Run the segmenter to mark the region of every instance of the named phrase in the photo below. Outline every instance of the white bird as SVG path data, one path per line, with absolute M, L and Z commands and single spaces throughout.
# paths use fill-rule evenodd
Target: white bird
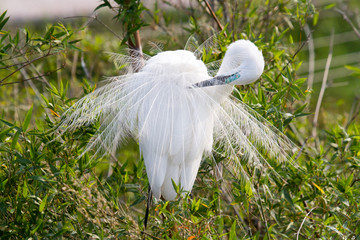
M 69 130 L 101 119 L 101 126 L 85 150 L 96 149 L 96 153 L 114 151 L 129 135 L 137 140 L 144 159 L 147 174 L 153 195 L 157 198 L 162 197 L 167 200 L 173 200 L 177 195 L 172 183 L 173 180 L 184 192 L 191 192 L 202 158 L 212 154 L 215 145 L 224 149 L 234 171 L 240 173 L 244 172 L 238 159 L 247 157 L 254 166 L 266 166 L 267 162 L 256 148 L 265 149 L 268 155 L 285 161 L 294 146 L 287 138 L 265 121 L 255 117 L 252 110 L 243 103 L 231 95 L 234 85 L 242 85 L 254 82 L 261 76 L 264 68 L 264 61 L 262 53 L 251 41 L 239 40 L 229 45 L 220 67 L 215 77 L 209 75 L 207 66 L 195 56 L 203 50 L 201 49 L 194 53 L 186 50 L 166 51 L 140 61 L 134 58 L 123 56 L 117 57 L 120 64 L 130 64 L 126 70 L 126 74 L 113 78 L 111 82 L 84 97 L 68 110 L 61 126 Z M 140 72 L 133 73 L 130 68 L 136 64 Z

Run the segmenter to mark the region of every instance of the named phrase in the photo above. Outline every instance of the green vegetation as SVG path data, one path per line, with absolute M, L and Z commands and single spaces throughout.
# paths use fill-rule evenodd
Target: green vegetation
M 108 0 L 103 0 L 100 8 L 111 8 L 115 19 L 110 28 L 124 30 L 116 36 L 105 28 L 101 15 L 88 19 L 49 25 L 44 32 L 21 29 L 14 31 L 6 30 L 8 18 L 5 11 L 0 18 L 0 239 L 164 239 L 360 239 L 360 146 L 359 99 L 355 100 L 348 115 L 338 114 L 321 108 L 320 123 L 312 123 L 314 109 L 306 104 L 311 91 L 306 89 L 307 79 L 298 77 L 297 72 L 305 55 L 303 42 L 307 37 L 303 30 L 306 23 L 315 28 L 322 13 L 341 6 L 327 6 L 319 10 L 309 1 L 290 1 L 231 0 L 212 6 L 218 19 L 225 26 L 220 26 L 209 13 L 203 0 L 188 8 L 177 6 L 160 7 L 156 4 L 152 10 L 146 9 L 137 1 L 116 0 L 112 6 Z M 212 159 L 203 159 L 191 196 L 179 197 L 173 202 L 153 201 L 147 230 L 143 229 L 148 183 L 143 161 L 140 157 L 137 144 L 131 140 L 111 156 L 95 157 L 91 151 L 81 155 L 87 142 L 97 129 L 99 122 L 63 134 L 60 138 L 56 128 L 64 111 L 74 104 L 78 98 L 100 86 L 104 77 L 117 75 L 122 66 L 115 66 L 109 61 L 106 52 L 124 52 L 124 46 L 139 48 L 139 32 L 144 44 L 148 40 L 161 43 L 165 50 L 182 48 L 192 33 L 201 42 L 220 30 L 220 42 L 211 53 L 204 54 L 203 61 L 210 62 L 222 58 L 228 44 L 237 39 L 249 39 L 262 49 L 267 64 L 260 80 L 248 86 L 240 87 L 239 98 L 281 130 L 301 148 L 301 154 L 295 157 L 297 166 L 277 163 L 275 159 L 269 159 L 272 170 L 256 171 L 250 166 L 246 167 L 252 182 L 228 174 L 226 157 L 219 152 L 215 154 L 216 163 L 224 167 L 222 180 L 214 175 L 216 167 Z M 360 69 L 355 66 L 346 66 L 353 73 L 352 80 L 360 77 Z M 151 46 L 142 44 L 143 51 L 150 55 L 156 54 Z M 313 94 L 311 98 L 317 100 L 317 95 Z

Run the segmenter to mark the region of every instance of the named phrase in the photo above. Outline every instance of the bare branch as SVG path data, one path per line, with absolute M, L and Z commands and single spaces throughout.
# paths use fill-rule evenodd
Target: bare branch
M 0 80 L 0 84 L 4 85 L 2 83 L 10 77 L 17 72 L 21 70 L 27 66 L 32 64 L 36 61 L 40 60 L 49 56 L 57 54 L 57 52 L 51 52 L 53 53 L 48 53 L 44 55 L 34 59 L 30 61 L 27 59 L 25 60 L 27 60 L 23 65 L 12 72 Z M 15 63 L 14 66 L 17 65 L 21 64 L 19 63 Z
M 328 79 L 328 75 L 332 58 L 334 41 L 334 30 L 332 30 L 330 41 L 328 58 L 327 59 L 324 74 L 321 88 L 318 99 L 314 116 L 313 122 L 312 137 L 315 138 L 316 138 L 317 132 L 317 127 L 319 114 L 321 105 L 326 87 L 326 84 Z
M 348 17 L 345 12 L 337 8 L 334 9 L 334 10 L 342 15 L 345 21 L 347 21 L 352 28 L 355 33 L 356 34 L 359 39 L 360 37 L 360 33 L 358 29 L 356 28 L 352 22 Z
M 304 30 L 308 37 L 308 42 L 309 60 L 309 71 L 307 83 L 307 89 L 309 89 L 309 90 L 313 88 L 314 77 L 315 67 L 315 50 L 314 43 L 312 35 L 312 32 L 309 27 L 307 23 L 304 28 Z M 312 94 L 309 94 L 306 99 L 306 103 L 308 104 L 310 103 L 311 95 Z
M 102 25 L 108 30 L 115 36 L 119 39 L 121 40 L 124 38 L 122 37 L 115 32 L 107 25 L 98 18 L 96 14 L 93 16 L 77 16 L 67 17 L 63 19 L 81 18 L 88 18 L 96 21 Z M 92 22 L 90 21 L 89 21 L 84 25 L 86 26 L 90 23 Z
M 359 115 L 360 111 L 360 96 L 355 96 L 355 98 L 353 102 L 349 116 L 349 119 L 345 127 L 345 130 L 347 130 L 351 124 L 356 118 Z
M 39 91 L 35 85 L 31 80 L 26 81 L 28 82 L 30 86 L 33 90 L 35 93 L 35 94 L 43 105 L 46 106 L 46 104 L 41 96 L 40 92 Z M 23 68 L 19 70 L 21 74 L 22 74 L 25 79 L 30 79 L 25 69 Z M 54 120 L 48 108 L 45 108 L 45 111 L 52 122 Z M 16 61 L 16 59 L 13 60 Z
M 207 0 L 204 0 L 205 3 L 207 8 L 209 11 L 211 15 L 216 22 L 221 31 L 225 30 L 224 29 L 222 25 L 218 19 L 215 13 L 211 7 Z M 226 36 L 226 34 L 224 31 L 224 35 Z
M 39 78 L 42 78 L 58 71 L 64 68 L 64 65 L 63 65 L 58 68 L 54 70 L 37 76 L 25 79 L 21 81 L 12 82 L 4 83 L 0 84 L 0 88 L 2 86 L 14 84 L 30 81 L 35 80 Z
M 138 52 L 139 52 L 141 56 L 138 56 L 142 58 L 143 57 L 142 52 L 142 50 L 141 39 L 139 30 L 137 30 L 134 34 L 135 43 L 135 47 Z
M 303 48 L 308 41 L 309 37 L 310 36 L 307 36 L 307 40 L 302 42 L 302 44 L 300 46 L 293 55 L 288 61 L 284 67 L 282 68 L 281 72 L 277 75 L 276 80 L 277 81 L 279 77 L 280 77 L 283 72 L 292 61 L 294 61 L 294 60 L 297 55 Z

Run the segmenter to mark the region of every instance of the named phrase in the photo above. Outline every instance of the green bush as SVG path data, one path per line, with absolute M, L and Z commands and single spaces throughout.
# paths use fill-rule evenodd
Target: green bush
M 195 8 L 181 9 L 177 6 L 164 10 L 156 5 L 153 10 L 146 9 L 137 0 L 135 6 L 125 1 L 116 1 L 120 9 L 104 0 L 101 6 L 120 10 L 114 16 L 124 28 L 121 41 L 107 32 L 99 34 L 93 28 L 79 28 L 60 23 L 49 26 L 46 31 L 38 36 L 26 30 L 19 30 L 14 34 L 3 29 L 8 19 L 5 12 L 0 18 L 0 101 L 3 105 L 0 126 L 0 239 L 54 239 L 59 238 L 82 239 L 127 239 L 131 238 L 168 239 L 360 239 L 360 180 L 360 147 L 359 122 L 350 121 L 345 125 L 333 120 L 316 137 L 311 137 L 311 126 L 304 97 L 311 92 L 303 87 L 306 79 L 297 77 L 296 71 L 301 63 L 296 57 L 303 46 L 293 43 L 307 39 L 302 30 L 307 22 L 315 22 L 319 14 L 309 1 L 229 1 L 213 6 L 217 17 L 224 25 L 216 51 L 203 55 L 203 61 L 210 62 L 222 58 L 228 44 L 235 40 L 243 38 L 249 39 L 262 49 L 266 63 L 265 71 L 260 80 L 248 86 L 240 87 L 236 96 L 290 137 L 302 150 L 296 158 L 296 165 L 278 163 L 269 158 L 273 171 L 259 173 L 249 166 L 247 170 L 251 177 L 251 183 L 229 174 L 224 163 L 224 179 L 220 181 L 214 176 L 215 167 L 212 159 L 204 159 L 192 192 L 193 196 L 179 197 L 171 202 L 159 200 L 154 202 L 151 208 L 148 228 L 144 231 L 143 225 L 148 185 L 144 164 L 140 156 L 136 142 L 130 141 L 113 155 L 94 157 L 92 152 L 83 153 L 85 145 L 99 126 L 98 122 L 61 135 L 55 130 L 61 119 L 61 115 L 82 95 L 94 91 L 103 76 L 115 75 L 119 69 L 112 66 L 101 51 L 123 51 L 123 44 L 136 48 L 136 30 L 145 33 L 151 29 L 162 29 L 158 36 L 149 35 L 149 40 L 163 42 L 166 50 L 183 46 L 190 33 L 202 41 L 221 29 L 201 0 Z M 217 163 L 225 162 L 220 153 L 215 156 Z M 153 54 L 152 49 L 143 46 L 143 52 Z M 131 11 L 131 18 L 124 19 L 126 10 Z

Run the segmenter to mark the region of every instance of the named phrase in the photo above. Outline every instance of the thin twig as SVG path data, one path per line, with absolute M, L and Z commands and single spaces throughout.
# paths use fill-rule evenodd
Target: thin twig
M 205 4 L 211 15 L 216 22 L 221 31 L 225 30 L 224 29 L 222 25 L 218 19 L 215 13 L 211 7 L 207 0 L 204 0 Z M 224 35 L 226 36 L 226 34 L 224 31 Z
M 10 69 L 11 68 L 19 65 L 23 65 L 28 63 L 28 61 L 23 61 L 25 62 L 14 63 L 10 65 L 7 65 L 3 67 L 0 67 L 0 70 Z M 20 55 L 20 53 L 17 57 L 17 58 L 23 56 L 23 54 Z M 7 61 L 11 60 L 13 59 L 9 59 Z
M 355 96 L 355 98 L 350 111 L 349 118 L 349 119 L 345 127 L 345 129 L 346 131 L 351 124 L 356 118 L 359 115 L 360 111 L 360 96 Z
M 60 70 L 64 68 L 64 63 L 63 65 L 56 69 L 52 71 L 50 71 L 41 75 L 40 75 L 33 77 L 25 79 L 21 81 L 20 81 L 5 83 L 0 84 L 0 88 L 2 86 L 14 84 L 25 82 L 33 80 L 47 76 Z
M 353 187 L 355 183 L 360 181 L 360 178 L 356 179 L 354 179 L 351 185 L 351 187 Z
M 330 41 L 329 52 L 328 57 L 326 63 L 323 79 L 321 88 L 318 99 L 314 116 L 313 122 L 312 137 L 315 138 L 316 138 L 317 132 L 317 127 L 319 114 L 321 105 L 326 87 L 326 84 L 328 79 L 328 75 L 331 63 L 333 51 L 334 39 L 334 30 L 332 30 Z
M 154 239 L 162 240 L 160 239 L 162 238 L 159 238 L 148 233 L 144 231 L 141 231 L 141 233 L 146 235 Z
M 71 80 L 67 82 L 69 83 L 68 94 L 69 98 L 71 98 L 73 97 L 73 93 L 71 85 L 72 82 L 75 82 L 76 78 L 76 74 L 77 66 L 79 55 L 79 51 L 75 51 L 73 57 L 71 68 Z
M 289 123 L 289 126 L 291 130 L 294 134 L 297 137 L 295 138 L 300 145 L 303 145 L 304 141 L 305 142 L 304 138 L 297 128 L 298 127 L 295 127 L 293 123 Z
M 96 14 L 93 16 L 73 16 L 64 18 L 64 19 L 81 18 L 87 18 L 92 19 L 96 21 L 102 25 L 114 35 L 119 39 L 121 40 L 124 38 L 122 37 L 116 33 L 107 25 L 98 18 Z M 90 23 L 90 22 L 86 24 L 86 25 Z
M 294 160 L 295 163 L 297 160 L 301 155 L 305 147 L 308 140 L 308 138 L 306 138 L 303 143 L 300 149 L 300 150 L 296 156 Z
M 42 80 L 42 82 L 44 82 L 48 87 L 52 87 L 51 86 L 49 82 L 45 77 L 45 76 L 41 74 L 39 70 L 35 67 L 34 62 L 35 61 L 31 61 L 30 64 L 30 66 Z M 29 59 L 27 58 L 25 53 L 21 50 L 20 49 L 20 53 L 22 53 L 25 59 L 25 60 L 29 61 Z M 48 51 L 47 56 L 48 56 L 52 55 L 51 50 L 52 48 L 50 44 L 50 47 Z M 64 64 L 65 66 L 65 61 Z
M 349 118 L 344 129 L 346 133 L 349 127 L 359 114 L 360 112 L 360 97 L 356 95 L 352 105 L 349 115 Z M 352 137 L 351 140 L 347 142 L 345 149 L 345 151 L 346 153 L 349 149 L 353 141 Z
M 261 213 L 260 215 L 263 220 L 265 224 L 267 236 L 269 240 L 271 239 L 270 236 L 269 229 L 266 218 L 264 213 L 263 206 L 261 200 L 261 198 L 258 198 L 258 201 L 260 205 L 260 213 Z M 260 192 L 259 189 L 259 184 L 257 184 L 257 191 Z M 260 179 L 260 175 L 258 181 L 258 183 Z
M 141 39 L 139 30 L 137 30 L 134 34 L 135 42 L 135 46 L 137 51 L 139 51 L 142 55 L 142 50 Z
M 334 9 L 334 10 L 342 15 L 345 21 L 347 21 L 352 28 L 355 33 L 356 34 L 358 38 L 360 38 L 360 34 L 359 30 L 355 27 L 351 20 L 350 20 L 346 14 L 346 13 L 341 10 L 337 8 Z
M 57 68 L 61 68 L 59 67 L 63 65 L 61 62 L 61 58 L 60 60 L 59 55 L 57 55 L 56 58 L 56 62 Z M 62 80 L 62 78 L 61 71 L 57 71 L 56 74 L 57 72 L 57 78 L 59 84 Z M 43 77 L 42 77 L 43 79 L 45 78 Z
M 27 81 L 35 93 L 35 94 L 43 105 L 46 106 L 46 104 L 41 96 L 40 92 L 39 91 L 35 85 L 32 81 L 33 80 L 28 80 L 30 81 Z M 29 77 L 25 69 L 23 68 L 22 68 L 19 70 L 21 74 L 22 74 L 25 79 L 29 79 Z M 48 108 L 45 108 L 45 111 L 51 121 L 55 121 L 54 120 Z M 13 60 L 16 62 L 16 59 Z
M 275 81 L 277 81 L 280 76 L 281 76 L 283 72 L 288 66 L 293 60 L 294 62 L 294 60 L 296 56 L 301 50 L 305 45 L 307 42 L 309 38 L 309 36 L 307 36 L 307 40 L 303 42 L 302 43 L 300 46 L 296 51 L 291 58 L 291 60 L 290 58 L 284 67 L 283 67 L 281 71 L 277 76 Z M 287 99 L 290 93 L 290 92 L 293 82 L 291 82 L 293 81 L 289 82 L 289 86 L 284 98 L 285 99 Z M 285 106 L 286 102 L 284 100 L 283 106 L 285 109 Z
M 314 77 L 315 65 L 315 52 L 314 41 L 312 36 L 312 32 L 309 27 L 307 23 L 304 28 L 304 30 L 306 34 L 308 37 L 308 42 L 309 60 L 309 71 L 307 83 L 307 89 L 310 90 L 313 88 Z M 306 99 L 306 103 L 308 104 L 310 103 L 311 95 L 312 94 L 309 94 Z
M 275 81 L 277 81 L 279 77 L 280 77 L 283 72 L 287 67 L 295 58 L 297 55 L 303 48 L 308 41 L 309 37 L 310 36 L 307 36 L 307 40 L 302 42 L 302 44 L 300 46 L 288 61 L 284 67 L 283 67 L 281 71 L 277 76 Z
M 307 213 L 302 222 L 298 231 L 296 235 L 296 239 L 298 240 L 300 232 L 301 229 L 305 221 L 308 216 L 309 215 L 310 215 L 313 210 L 317 208 L 318 207 L 315 207 L 313 208 Z
M 225 202 L 226 200 L 228 204 L 230 204 L 234 210 L 236 214 L 237 215 L 239 220 L 243 223 L 244 228 L 248 228 L 245 230 L 247 230 L 249 235 L 252 236 L 250 227 L 247 226 L 245 222 L 238 209 L 237 209 L 235 204 L 232 204 L 233 200 L 229 194 L 227 193 L 231 191 L 227 191 L 223 186 L 220 186 L 221 193 L 222 193 L 225 198 Z M 222 163 L 224 162 L 219 163 L 221 164 L 222 168 L 226 170 L 235 180 L 236 178 L 236 176 Z
M 138 72 L 142 67 L 144 64 L 143 59 L 144 61 L 144 57 L 143 55 L 141 41 L 140 32 L 138 29 L 137 31 L 133 33 L 133 34 L 135 41 L 135 45 L 131 47 L 131 48 L 136 51 L 131 51 L 130 49 L 130 55 L 134 57 L 140 61 L 138 63 L 134 63 L 132 67 L 133 67 L 134 72 Z M 128 41 L 130 46 L 132 45 L 132 42 L 130 37 Z
M 92 80 L 91 76 L 85 62 L 84 57 L 84 52 L 81 53 L 80 63 L 81 61 L 81 66 L 87 79 Z
M 0 80 L 0 84 L 2 83 L 14 74 L 18 72 L 19 71 L 20 71 L 27 66 L 33 64 L 33 62 L 40 60 L 49 56 L 57 54 L 57 52 L 51 52 L 53 53 L 48 53 L 44 55 L 34 59 L 30 61 L 26 58 L 25 57 L 26 61 L 21 67 L 20 67 L 16 69 L 12 72 Z M 19 65 L 21 63 L 15 63 L 17 64 L 13 64 L 15 65 Z

